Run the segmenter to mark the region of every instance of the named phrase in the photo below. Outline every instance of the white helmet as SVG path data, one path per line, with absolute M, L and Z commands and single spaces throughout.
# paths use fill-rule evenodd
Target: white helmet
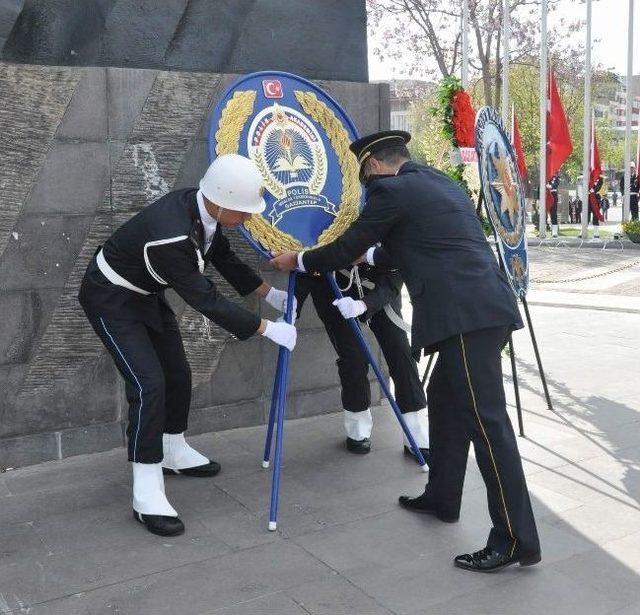
M 207 200 L 225 209 L 255 214 L 264 212 L 266 205 L 262 196 L 264 192 L 262 177 L 253 161 L 246 157 L 236 154 L 226 154 L 220 156 L 213 161 L 207 170 L 199 185 L 201 191 Z

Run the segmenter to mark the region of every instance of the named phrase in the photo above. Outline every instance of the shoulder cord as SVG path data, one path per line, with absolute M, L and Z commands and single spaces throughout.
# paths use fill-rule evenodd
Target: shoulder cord
M 373 283 L 366 280 L 363 282 L 360 277 L 358 265 L 354 265 L 350 270 L 343 269 L 339 272 L 349 279 L 347 286 L 343 288 L 339 287 L 342 293 L 347 292 L 353 285 L 355 283 L 357 290 L 358 296 L 361 300 L 364 296 L 363 286 L 364 287 L 371 289 L 375 287 Z

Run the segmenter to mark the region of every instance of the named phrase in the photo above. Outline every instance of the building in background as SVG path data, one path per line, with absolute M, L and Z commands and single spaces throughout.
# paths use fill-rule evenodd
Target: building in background
M 623 134 L 625 130 L 626 108 L 629 91 L 626 82 L 626 77 L 618 77 L 616 87 L 612 97 L 606 105 L 594 105 L 596 117 L 610 117 L 616 130 Z M 631 80 L 632 114 L 631 120 L 632 130 L 637 131 L 640 126 L 640 75 L 634 75 Z
M 411 117 L 411 107 L 415 103 L 423 100 L 432 93 L 435 87 L 433 83 L 419 80 L 401 79 L 389 81 L 390 91 L 390 128 L 393 130 L 401 130 L 412 132 Z

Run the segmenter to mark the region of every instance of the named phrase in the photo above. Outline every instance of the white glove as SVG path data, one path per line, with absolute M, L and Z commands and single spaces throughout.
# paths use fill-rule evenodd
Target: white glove
M 289 292 L 272 287 L 270 289 L 265 297 L 265 301 L 277 310 L 284 313 L 286 310 L 288 298 L 288 293 Z M 297 308 L 297 300 L 294 295 L 293 302 L 293 312 L 295 316 Z
M 355 300 L 350 297 L 344 297 L 333 301 L 333 305 L 337 307 L 345 319 L 355 318 L 366 312 L 367 307 L 363 300 Z
M 270 339 L 277 344 L 286 347 L 289 351 L 293 350 L 296 344 L 297 336 L 297 331 L 294 325 L 289 324 L 285 322 L 273 322 L 266 319 L 266 327 L 264 332 L 262 335 Z

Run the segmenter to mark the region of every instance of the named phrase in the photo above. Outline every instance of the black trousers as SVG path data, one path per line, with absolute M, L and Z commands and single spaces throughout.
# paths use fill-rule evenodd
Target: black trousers
M 638 195 L 630 195 L 630 212 L 631 220 L 638 220 L 639 206 L 638 208 L 639 199 Z
M 550 209 L 550 216 L 552 225 L 557 225 L 558 223 L 557 211 L 558 207 L 558 192 L 551 192 L 552 202 Z
M 176 318 L 168 307 L 163 307 L 163 332 L 147 327 L 143 322 L 105 318 L 98 314 L 86 312 L 94 329 L 111 355 L 126 384 L 126 395 L 129 403 L 128 440 L 128 461 L 143 463 L 160 463 L 163 458 L 162 433 L 181 433 L 186 431 L 191 397 L 191 371 L 187 361 L 181 336 Z
M 587 222 L 593 224 L 593 226 L 599 226 L 600 222 L 597 216 L 593 214 L 593 212 L 591 206 L 589 205 L 588 209 L 588 213 Z
M 429 481 L 425 491 L 442 513 L 452 517 L 459 514 L 469 446 L 473 441 L 476 459 L 487 489 L 489 510 L 493 525 L 488 538 L 488 546 L 502 553 L 510 554 L 517 548 L 526 553 L 537 553 L 541 548 L 514 432 L 507 413 L 501 365 L 501 350 L 508 336 L 508 328 L 489 328 L 449 338 L 438 345 L 439 356 L 431 376 L 427 392 L 429 419 L 431 459 Z
M 348 323 L 332 303 L 335 297 L 330 285 L 324 277 L 310 276 L 299 276 L 296 288 L 299 314 L 306 299 L 310 294 L 317 313 L 325 328 L 338 357 L 336 362 L 341 384 L 341 393 L 343 408 L 354 413 L 369 409 L 371 402 L 371 392 L 368 377 L 369 365 L 366 357 Z M 396 400 L 402 413 L 413 412 L 426 407 L 426 399 L 420 380 L 416 363 L 412 356 L 410 347 L 406 333 L 392 322 L 383 311 L 379 311 L 370 319 L 370 327 L 379 344 L 389 368 L 390 375 L 394 383 Z

